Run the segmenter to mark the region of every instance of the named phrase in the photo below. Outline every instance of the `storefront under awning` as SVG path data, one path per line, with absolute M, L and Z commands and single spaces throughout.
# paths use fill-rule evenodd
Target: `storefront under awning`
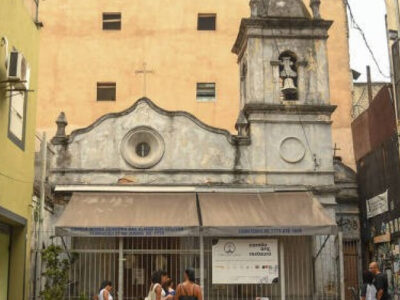
M 203 230 L 204 234 L 210 236 L 240 236 L 299 235 L 336 234 L 337 226 L 333 219 L 328 216 L 325 210 L 319 202 L 311 193 L 305 192 L 291 192 L 279 193 L 254 193 L 250 194 L 228 193 L 205 193 L 199 194 L 199 202 L 201 214 Z
M 328 215 L 320 203 L 311 193 L 303 192 L 286 192 L 284 193 L 201 193 L 197 194 L 193 193 L 74 193 L 69 203 L 56 225 L 56 234 L 66 236 L 94 236 L 103 237 L 110 236 L 119 237 L 127 236 L 136 237 L 191 236 L 198 235 L 200 231 L 206 236 L 262 236 L 335 234 L 337 229 L 335 222 Z
M 178 193 L 174 194 L 162 193 L 74 193 L 69 203 L 56 225 L 56 234 L 64 236 L 96 236 L 100 237 L 113 236 L 140 236 L 149 237 L 198 235 L 199 223 L 198 212 L 196 202 L 196 194 L 192 193 Z

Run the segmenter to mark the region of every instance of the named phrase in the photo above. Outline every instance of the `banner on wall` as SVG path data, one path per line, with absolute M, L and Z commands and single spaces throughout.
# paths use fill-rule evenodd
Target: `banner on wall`
M 278 241 L 275 239 L 220 239 L 212 248 L 212 280 L 213 284 L 270 284 L 278 281 L 279 275 L 278 250 Z
M 388 199 L 388 190 L 385 191 L 385 192 L 372 198 L 368 200 L 367 201 L 367 206 L 366 204 L 367 210 L 367 218 L 371 218 L 386 212 L 389 210 Z

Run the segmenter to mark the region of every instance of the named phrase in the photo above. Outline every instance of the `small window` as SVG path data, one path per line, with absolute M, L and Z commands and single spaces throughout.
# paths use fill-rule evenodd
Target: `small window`
M 14 142 L 17 146 L 24 150 L 25 142 L 25 137 L 26 115 L 26 103 L 27 93 L 19 91 L 10 91 L 9 117 L 8 136 L 10 140 Z
M 216 30 L 216 14 L 198 14 L 198 24 L 197 29 L 200 30 L 208 31 L 212 31 Z
M 197 83 L 196 97 L 198 102 L 199 101 L 202 102 L 215 101 L 216 95 L 215 83 Z
M 98 82 L 97 85 L 97 101 L 115 101 L 116 99 L 116 83 L 106 82 Z
M 121 28 L 121 13 L 103 13 L 103 30 L 120 30 Z

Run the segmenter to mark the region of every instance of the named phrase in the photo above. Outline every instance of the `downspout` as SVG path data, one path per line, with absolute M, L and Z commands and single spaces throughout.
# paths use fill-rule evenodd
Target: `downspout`
M 41 287 L 41 277 L 42 267 L 41 269 L 42 259 L 41 255 L 43 240 L 43 219 L 44 215 L 45 195 L 45 185 L 47 170 L 47 137 L 44 131 L 41 144 L 41 171 L 40 192 L 39 211 L 38 222 L 39 220 L 38 229 L 38 240 L 36 252 L 37 252 L 36 270 L 35 295 L 35 299 L 39 299 L 40 295 Z
M 391 60 L 390 65 L 392 66 L 392 70 L 391 74 L 394 94 L 395 114 L 396 120 L 396 125 L 398 125 L 398 104 L 396 83 L 394 80 L 394 70 L 392 49 L 390 49 L 389 54 L 392 54 L 391 56 Z M 400 15 L 399 0 L 394 0 L 395 4 L 396 18 L 397 34 L 397 38 L 396 42 L 400 43 Z M 388 40 L 388 41 L 390 45 L 390 40 Z M 389 29 L 388 27 L 387 30 Z
M 35 23 L 38 24 L 39 24 L 39 0 L 34 0 L 36 4 L 36 8 Z

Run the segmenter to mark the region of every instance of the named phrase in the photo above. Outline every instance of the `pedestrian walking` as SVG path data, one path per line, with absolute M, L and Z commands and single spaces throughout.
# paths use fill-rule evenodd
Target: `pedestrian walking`
M 166 295 L 165 299 L 169 300 L 173 300 L 176 293 L 174 289 L 173 290 L 174 283 L 171 278 L 168 278 L 164 285 L 163 286 L 164 292 L 165 290 Z
M 166 296 L 166 294 L 162 286 L 166 281 L 168 277 L 165 271 L 156 271 L 152 274 L 151 279 L 151 284 L 149 289 L 148 298 L 147 296 L 145 300 L 163 300 Z
M 369 266 L 369 271 L 373 273 L 374 275 L 374 282 L 373 282 L 376 288 L 377 292 L 377 297 L 376 295 L 377 300 L 390 300 L 390 297 L 388 293 L 388 280 L 386 274 L 381 272 L 380 270 L 377 262 L 371 262 Z
M 202 291 L 201 292 L 201 287 L 195 283 L 195 273 L 193 269 L 190 268 L 185 270 L 184 275 L 184 282 L 178 285 L 176 290 L 176 294 L 174 300 L 203 300 Z
M 361 295 L 360 300 L 377 300 L 376 295 L 377 297 L 377 290 L 374 284 L 373 285 L 374 279 L 374 275 L 371 271 L 367 271 L 363 273 L 363 283 L 361 289 Z
M 113 298 L 111 294 L 112 288 L 112 282 L 107 280 L 103 282 L 100 288 L 99 297 L 98 295 L 98 300 L 113 300 Z

